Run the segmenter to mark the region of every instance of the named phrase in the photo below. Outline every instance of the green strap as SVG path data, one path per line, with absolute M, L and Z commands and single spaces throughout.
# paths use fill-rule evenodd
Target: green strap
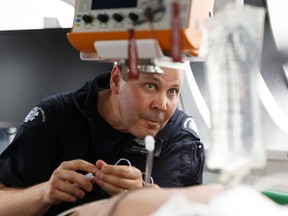
M 281 205 L 288 205 L 288 193 L 281 192 L 275 191 L 263 191 L 262 194 L 263 194 L 275 202 Z

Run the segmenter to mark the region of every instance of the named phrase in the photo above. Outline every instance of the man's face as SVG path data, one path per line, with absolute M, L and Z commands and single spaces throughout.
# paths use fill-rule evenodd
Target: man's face
M 137 80 L 131 80 L 125 81 L 120 78 L 119 85 L 119 92 L 117 102 L 120 120 L 123 124 L 124 128 L 134 135 L 140 138 L 145 138 L 146 135 L 150 135 L 155 136 L 157 132 L 165 126 L 177 107 L 179 98 L 180 90 L 182 86 L 183 78 L 183 72 L 173 69 L 164 68 L 164 74 L 158 74 L 140 73 L 140 78 Z

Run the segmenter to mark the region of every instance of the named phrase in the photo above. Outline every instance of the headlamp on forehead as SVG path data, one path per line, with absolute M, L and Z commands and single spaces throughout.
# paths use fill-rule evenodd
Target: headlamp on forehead
M 162 68 L 159 66 L 155 65 L 155 63 L 154 59 L 140 59 L 139 62 L 138 66 L 137 66 L 139 71 L 145 73 L 157 73 L 162 74 L 164 72 Z M 116 62 L 114 63 L 122 68 L 120 69 L 123 70 L 128 73 L 129 73 L 129 70 L 127 60 L 120 60 Z

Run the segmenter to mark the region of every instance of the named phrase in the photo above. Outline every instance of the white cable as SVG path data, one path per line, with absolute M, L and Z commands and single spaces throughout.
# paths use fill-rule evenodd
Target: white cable
M 145 147 L 147 151 L 146 167 L 145 174 L 145 184 L 150 183 L 153 163 L 153 157 L 155 145 L 155 141 L 153 137 L 149 135 L 145 137 Z

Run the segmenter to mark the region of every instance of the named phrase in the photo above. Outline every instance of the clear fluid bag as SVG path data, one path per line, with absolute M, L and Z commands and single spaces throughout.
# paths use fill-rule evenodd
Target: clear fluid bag
M 241 181 L 247 174 L 251 168 L 260 168 L 265 166 L 266 162 L 266 157 L 264 147 L 261 140 L 261 129 L 259 104 L 259 100 L 257 94 L 257 74 L 259 71 L 262 49 L 265 12 L 263 8 L 245 5 L 241 6 L 229 3 L 211 19 L 207 25 L 208 39 L 208 52 L 205 66 L 208 88 L 211 125 L 211 144 L 208 151 L 206 164 L 208 168 L 220 170 L 222 174 L 220 176 L 220 181 L 224 182 L 231 181 Z

